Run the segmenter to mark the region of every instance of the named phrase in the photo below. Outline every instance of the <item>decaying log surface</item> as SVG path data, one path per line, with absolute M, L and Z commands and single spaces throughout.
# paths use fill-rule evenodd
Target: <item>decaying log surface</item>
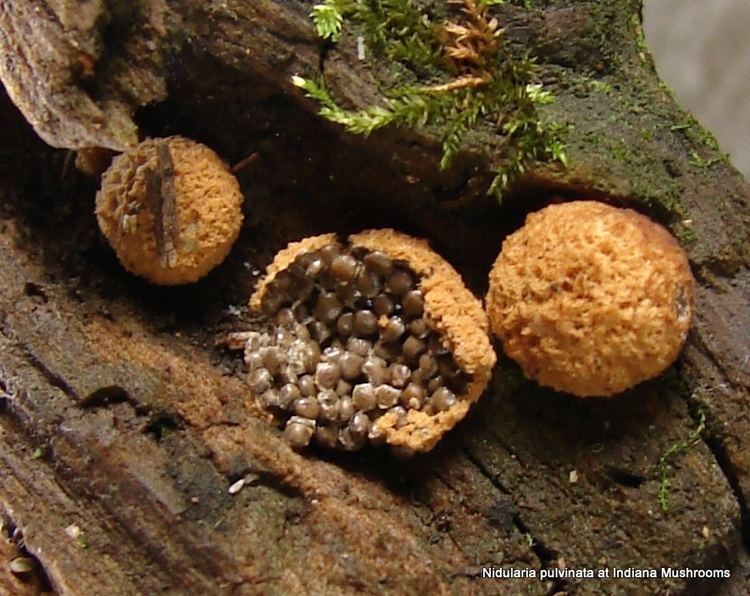
M 38 587 L 74 594 L 194 593 L 545 593 L 706 592 L 718 584 L 691 580 L 489 580 L 479 577 L 482 565 L 513 568 L 733 568 L 726 592 L 747 593 L 747 564 L 742 547 L 750 485 L 749 188 L 663 88 L 640 41 L 639 2 L 554 0 L 529 10 L 507 3 L 497 12 L 514 43 L 532 44 L 558 100 L 543 115 L 569 123 L 567 171 L 541 165 L 518 182 L 502 206 L 481 195 L 493 163 L 493 139 L 473 139 L 451 172 L 437 173 L 438 144 L 427 132 L 384 131 L 363 142 L 317 119 L 314 105 L 291 89 L 290 75 L 322 72 L 337 96 L 355 106 L 378 100 L 378 64 L 357 61 L 354 40 L 345 36 L 336 48 L 320 44 L 307 17 L 310 1 L 136 2 L 0 1 L 0 74 L 10 97 L 46 142 L 67 149 L 98 146 L 121 150 L 140 136 L 179 133 L 208 143 L 231 163 L 259 154 L 239 175 L 247 199 L 245 228 L 229 260 L 206 279 L 188 288 L 154 289 L 124 274 L 97 233 L 92 210 L 96 185 L 70 169 L 71 154 L 42 144 L 5 96 L 0 102 L 0 432 L 0 508 L 4 531 L 17 527 L 16 542 L 39 561 Z M 669 226 L 687 248 L 699 283 L 696 325 L 681 360 L 663 376 L 611 400 L 576 400 L 526 383 L 512 364 L 501 361 L 490 389 L 468 418 L 430 454 L 402 463 L 377 450 L 347 456 L 316 451 L 295 454 L 251 409 L 239 358 L 213 346 L 217 334 L 253 325 L 244 308 L 259 271 L 285 242 L 309 234 L 390 225 L 430 238 L 480 294 L 503 236 L 554 195 L 602 197 L 637 208 Z M 668 475 L 669 511 L 660 508 L 658 459 L 672 446 L 690 437 L 702 414 L 707 421 L 702 440 L 674 456 Z M 3 573 L 0 589 L 18 589 L 16 577 Z M 3 558 L 23 552 L 3 544 Z M 457 209 L 455 199 L 477 195 Z

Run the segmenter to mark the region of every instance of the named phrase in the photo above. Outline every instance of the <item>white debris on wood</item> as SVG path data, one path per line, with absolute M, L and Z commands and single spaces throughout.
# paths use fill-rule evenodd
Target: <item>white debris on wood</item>
M 246 482 L 244 478 L 242 478 L 234 483 L 229 487 L 228 491 L 230 495 L 234 495 L 240 492 L 244 486 Z

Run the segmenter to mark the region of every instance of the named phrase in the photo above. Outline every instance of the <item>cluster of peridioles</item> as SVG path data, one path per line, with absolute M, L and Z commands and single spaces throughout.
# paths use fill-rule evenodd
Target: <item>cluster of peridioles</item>
M 420 411 L 429 416 L 451 409 L 464 394 L 471 376 L 461 370 L 450 349 L 450 344 L 427 313 L 419 275 L 404 261 L 390 259 L 383 251 L 344 247 L 330 242 L 315 250 L 319 238 L 313 238 L 309 250 L 304 249 L 262 289 L 261 310 L 272 322 L 268 332 L 248 334 L 244 358 L 250 370 L 250 387 L 263 407 L 288 416 L 285 434 L 294 446 L 305 446 L 314 437 L 318 443 L 326 447 L 356 450 L 368 443 L 382 444 L 386 438 L 379 421 L 395 415 L 399 429 L 406 423 L 408 410 Z

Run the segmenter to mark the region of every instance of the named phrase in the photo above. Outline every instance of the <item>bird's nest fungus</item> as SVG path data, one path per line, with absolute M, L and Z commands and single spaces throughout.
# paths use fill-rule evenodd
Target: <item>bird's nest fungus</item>
M 243 335 L 250 387 L 256 402 L 285 425 L 284 435 L 294 447 L 302 447 L 313 441 L 324 447 L 354 451 L 368 444 L 388 444 L 403 455 L 428 450 L 465 415 L 487 386 L 496 358 L 488 337 L 488 320 L 479 300 L 465 287 L 458 273 L 423 241 L 388 229 L 367 231 L 351 236 L 345 246 L 332 234 L 311 237 L 289 245 L 277 255 L 250 301 L 251 309 L 267 318 L 267 329 Z

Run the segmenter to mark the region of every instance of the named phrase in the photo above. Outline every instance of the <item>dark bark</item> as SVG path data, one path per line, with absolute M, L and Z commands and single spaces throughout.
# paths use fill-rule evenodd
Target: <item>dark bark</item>
M 50 1 L 0 2 L 0 75 L 11 97 L 45 142 L 66 149 L 100 146 L 120 150 L 141 135 L 182 134 L 208 143 L 231 163 L 259 154 L 239 175 L 247 199 L 245 228 L 229 260 L 202 282 L 188 288 L 154 289 L 124 274 L 98 235 L 92 213 L 95 185 L 68 167 L 70 154 L 44 146 L 3 98 L 0 194 L 0 509 L 8 522 L 22 529 L 26 549 L 38 558 L 53 589 L 71 593 L 276 593 L 397 592 L 578 593 L 703 592 L 712 586 L 689 580 L 581 580 L 548 585 L 537 581 L 481 580 L 480 566 L 605 568 L 725 567 L 734 565 L 741 551 L 750 479 L 748 256 L 748 185 L 713 147 L 662 86 L 639 37 L 638 2 L 552 1 L 530 12 L 509 4 L 499 14 L 513 44 L 531 44 L 558 99 L 543 116 L 569 122 L 568 171 L 541 164 L 516 184 L 502 205 L 482 195 L 496 156 L 497 139 L 476 136 L 450 172 L 437 172 L 439 146 L 431 133 L 397 130 L 354 139 L 315 116 L 316 106 L 291 89 L 290 75 L 322 71 L 338 98 L 355 106 L 375 101 L 387 71 L 355 60 L 351 38 L 326 48 L 316 38 L 307 14 L 311 4 L 297 1 L 132 3 L 92 0 L 75 9 Z M 430 454 L 404 463 L 375 450 L 346 457 L 322 452 L 294 453 L 250 407 L 239 358 L 212 346 L 217 334 L 253 323 L 228 313 L 229 305 L 243 307 L 260 270 L 287 241 L 314 233 L 390 225 L 428 237 L 480 294 L 503 237 L 553 196 L 602 198 L 641 210 L 670 227 L 687 248 L 699 284 L 696 324 L 680 361 L 661 377 L 610 400 L 576 400 L 523 381 L 514 365 L 501 361 L 491 387 L 470 416 Z M 660 455 L 695 429 L 700 410 L 708 420 L 703 440 L 676 456 L 669 474 L 669 512 L 658 505 Z M 741 563 L 727 589 L 743 594 L 747 563 Z M 231 496 L 228 487 L 244 477 L 246 486 Z

